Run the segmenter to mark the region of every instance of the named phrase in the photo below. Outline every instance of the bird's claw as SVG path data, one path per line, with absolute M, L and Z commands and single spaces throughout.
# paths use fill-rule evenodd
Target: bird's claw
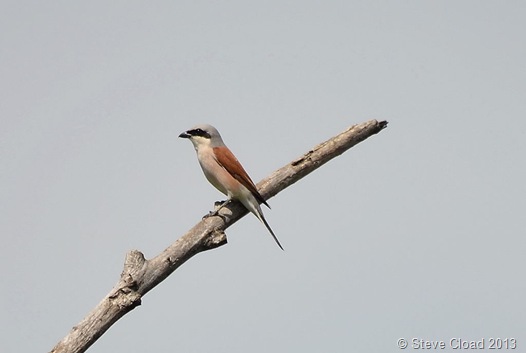
M 230 200 L 225 200 L 223 201 L 216 201 L 214 204 L 214 211 L 211 211 L 202 218 L 203 219 L 205 219 L 210 217 L 217 216 L 221 217 L 224 221 L 226 220 L 225 216 L 219 214 L 219 212 L 223 206 L 224 207 Z
M 210 212 L 202 217 L 203 220 L 207 218 L 212 217 L 218 214 L 217 213 L 216 211 L 212 212 L 214 211 L 210 211 Z
M 215 201 L 214 203 L 214 207 L 217 211 L 218 210 L 224 206 L 229 200 L 225 200 L 221 201 Z

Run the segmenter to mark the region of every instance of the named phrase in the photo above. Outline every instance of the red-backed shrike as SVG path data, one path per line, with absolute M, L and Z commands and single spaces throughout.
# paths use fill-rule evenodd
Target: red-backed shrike
M 196 126 L 187 131 L 180 134 L 179 138 L 188 138 L 192 143 L 197 153 L 197 158 L 206 177 L 211 184 L 230 199 L 235 199 L 239 201 L 264 224 L 280 248 L 283 250 L 283 248 L 264 217 L 261 208 L 259 204 L 262 203 L 270 209 L 270 207 L 258 191 L 252 180 L 237 159 L 224 143 L 217 129 L 210 125 L 205 124 Z

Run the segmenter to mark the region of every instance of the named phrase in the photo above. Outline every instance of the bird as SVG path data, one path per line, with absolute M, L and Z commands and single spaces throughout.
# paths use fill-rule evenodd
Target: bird
M 232 199 L 237 200 L 243 204 L 245 208 L 257 217 L 265 226 L 270 233 L 281 250 L 284 250 L 276 236 L 266 220 L 260 206 L 260 202 L 270 209 L 268 204 L 258 191 L 254 183 L 239 161 L 225 144 L 221 136 L 216 128 L 208 124 L 200 124 L 180 134 L 178 137 L 189 139 L 192 143 L 197 154 L 197 158 L 207 180 L 217 189 L 229 198 L 224 204 Z

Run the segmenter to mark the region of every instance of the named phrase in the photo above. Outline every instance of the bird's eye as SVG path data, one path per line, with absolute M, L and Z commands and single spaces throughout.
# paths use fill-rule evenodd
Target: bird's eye
M 189 133 L 193 136 L 198 136 L 206 138 L 210 138 L 211 137 L 209 133 L 205 131 L 200 128 L 195 128 L 197 129 L 190 130 Z

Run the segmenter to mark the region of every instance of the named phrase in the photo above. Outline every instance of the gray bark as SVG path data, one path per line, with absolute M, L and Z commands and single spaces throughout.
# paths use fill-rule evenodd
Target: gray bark
M 116 322 L 127 313 L 141 304 L 141 298 L 185 262 L 197 253 L 224 245 L 228 242 L 224 231 L 247 213 L 246 209 L 237 202 L 231 202 L 219 210 L 220 217 L 209 217 L 202 220 L 160 254 L 151 259 L 146 259 L 140 251 L 132 250 L 126 256 L 124 267 L 120 279 L 114 287 L 90 313 L 79 323 L 52 349 L 51 353 L 73 353 L 84 352 Z M 386 121 L 371 120 L 351 127 L 334 137 L 316 146 L 299 158 L 279 169 L 256 185 L 264 198 L 268 199 L 307 175 L 327 162 L 367 138 L 382 131 L 387 125 Z

